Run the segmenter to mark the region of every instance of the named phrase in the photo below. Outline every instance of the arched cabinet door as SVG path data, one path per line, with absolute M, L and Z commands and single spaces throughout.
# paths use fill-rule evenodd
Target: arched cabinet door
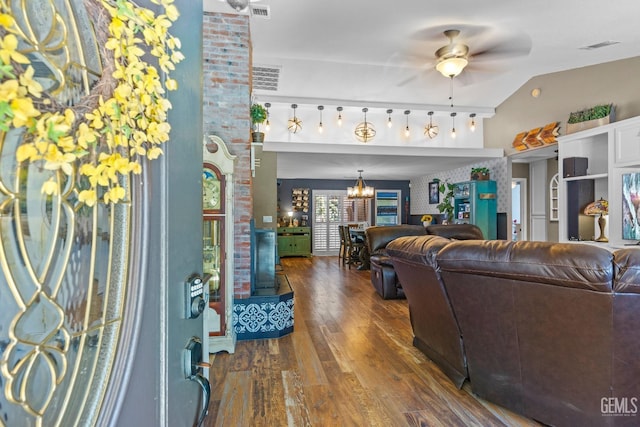
M 233 226 L 234 222 L 233 211 L 233 176 L 236 157 L 230 154 L 224 142 L 217 136 L 205 137 L 203 149 L 203 271 L 208 279 L 209 293 L 209 304 L 205 318 L 205 333 L 209 338 L 209 353 L 222 351 L 234 353 L 236 337 L 232 322 L 234 290 L 234 243 Z

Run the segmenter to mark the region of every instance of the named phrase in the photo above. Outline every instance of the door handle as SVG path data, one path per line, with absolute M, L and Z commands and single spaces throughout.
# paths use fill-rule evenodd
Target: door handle
M 202 408 L 198 417 L 197 427 L 201 426 L 207 414 L 211 395 L 211 390 L 209 380 L 202 375 L 202 368 L 211 366 L 210 364 L 203 361 L 202 358 L 202 340 L 198 337 L 192 337 L 189 341 L 185 349 L 184 358 L 184 368 L 186 378 L 199 384 L 202 390 Z

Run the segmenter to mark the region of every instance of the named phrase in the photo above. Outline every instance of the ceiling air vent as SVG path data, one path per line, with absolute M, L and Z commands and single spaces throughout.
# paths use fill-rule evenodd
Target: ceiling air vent
M 265 19 L 269 19 L 271 18 L 270 13 L 270 6 L 264 5 L 250 5 L 250 10 L 251 16 L 258 18 Z
M 253 78 L 253 89 L 256 89 L 272 91 L 278 91 L 278 86 L 280 71 L 280 67 L 264 65 L 260 66 L 254 66 L 252 70 Z
M 621 42 L 607 40 L 602 42 L 583 47 L 579 49 L 586 50 L 591 50 L 609 46 L 614 45 L 619 43 Z

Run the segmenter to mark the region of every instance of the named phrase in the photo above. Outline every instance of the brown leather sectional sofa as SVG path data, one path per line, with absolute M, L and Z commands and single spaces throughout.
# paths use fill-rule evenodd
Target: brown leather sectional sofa
M 370 267 L 372 285 L 378 294 L 384 299 L 394 299 L 405 298 L 405 294 L 394 270 L 393 264 L 386 251 L 387 244 L 398 237 L 426 235 L 425 234 L 439 235 L 449 238 L 464 240 L 469 239 L 483 239 L 482 230 L 474 225 L 468 224 L 434 225 L 426 226 L 418 225 L 376 226 L 368 227 L 365 231 L 367 244 L 368 260 L 364 261 Z
M 601 426 L 640 425 L 640 249 L 623 249 L 613 252 L 595 245 L 541 242 L 479 241 L 450 241 L 441 237 L 424 236 L 399 238 L 389 243 L 387 250 L 408 300 L 414 334 L 414 344 L 435 362 L 459 387 L 466 378 L 475 394 L 543 423 L 556 426 Z
M 408 236 L 425 235 L 426 231 L 423 226 L 413 225 L 398 225 L 396 226 L 373 226 L 365 229 L 366 241 L 368 245 L 371 280 L 372 284 L 377 293 L 384 299 L 396 299 L 405 297 L 404 293 L 395 273 L 392 262 L 386 251 L 386 247 L 389 242 L 399 237 Z

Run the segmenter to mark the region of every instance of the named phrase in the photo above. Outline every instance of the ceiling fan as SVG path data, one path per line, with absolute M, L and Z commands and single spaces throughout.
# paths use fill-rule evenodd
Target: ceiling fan
M 414 37 L 421 43 L 412 50 L 423 51 L 430 51 L 435 43 L 436 34 L 442 34 L 449 39 L 449 43 L 436 49 L 431 60 L 420 55 L 417 59 L 422 67 L 427 66 L 429 70 L 436 70 L 444 76 L 449 78 L 456 77 L 462 78 L 464 84 L 469 84 L 474 80 L 477 74 L 482 74 L 486 77 L 503 69 L 491 64 L 504 60 L 508 60 L 520 56 L 527 55 L 531 49 L 531 40 L 529 36 L 520 30 L 512 31 L 483 26 L 461 24 L 428 28 L 417 33 Z M 399 86 L 405 85 L 418 76 L 413 76 L 399 84 Z M 470 41 L 460 42 L 463 37 Z M 469 72 L 475 76 L 470 79 Z
M 437 59 L 436 70 L 446 77 L 453 78 L 460 74 L 468 64 L 468 58 L 469 48 L 467 45 L 460 43 L 456 43 L 454 39 L 460 34 L 460 31 L 455 29 L 444 30 L 444 34 L 449 40 L 449 44 L 438 49 L 435 53 Z

